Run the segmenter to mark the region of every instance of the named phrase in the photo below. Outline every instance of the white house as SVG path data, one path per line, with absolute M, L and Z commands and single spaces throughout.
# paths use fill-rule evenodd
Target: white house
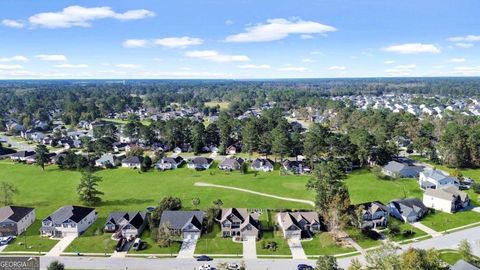
M 0 236 L 16 236 L 26 231 L 29 226 L 34 223 L 36 217 L 34 208 L 15 206 L 6 206 L 0 208 Z
M 470 200 L 468 194 L 464 192 L 459 190 L 453 186 L 443 188 L 439 189 L 427 189 L 423 196 L 423 202 L 426 207 L 432 208 L 441 211 L 445 212 L 450 213 L 454 212 L 469 206 L 470 204 Z
M 419 173 L 419 182 L 420 186 L 423 190 L 430 189 L 437 189 L 450 186 L 454 186 L 458 188 L 459 184 L 459 182 L 457 178 L 448 176 L 441 171 L 434 169 L 427 169 Z
M 57 237 L 74 236 L 78 236 L 86 230 L 96 221 L 97 217 L 97 213 L 94 208 L 76 206 L 68 205 L 70 206 L 65 206 L 57 210 L 49 216 L 42 220 L 42 226 L 40 229 L 41 236 Z

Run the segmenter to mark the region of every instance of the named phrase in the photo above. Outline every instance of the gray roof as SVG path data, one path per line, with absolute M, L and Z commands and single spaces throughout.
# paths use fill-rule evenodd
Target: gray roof
M 34 209 L 34 208 L 15 206 L 6 206 L 0 208 L 0 222 L 2 222 L 8 219 L 17 222 L 24 218 L 26 215 L 35 210 Z
M 131 164 L 141 164 L 143 162 L 144 158 L 141 156 L 131 156 L 133 157 L 128 157 L 122 160 L 122 163 Z
M 200 157 L 196 157 L 192 159 L 189 163 L 197 165 L 204 165 L 211 164 L 213 161 L 214 160 L 210 158 Z
M 111 212 L 106 221 L 106 223 L 110 223 L 116 225 L 121 225 L 121 223 L 127 223 L 131 225 L 135 228 L 138 229 L 145 223 L 146 219 L 146 212 Z M 127 224 L 122 224 L 125 225 Z
M 223 221 L 228 220 L 232 222 L 231 218 L 229 217 L 232 215 L 238 218 L 241 222 L 241 228 L 243 228 L 248 225 L 251 225 L 257 229 L 260 229 L 260 226 L 258 222 L 258 216 L 256 215 L 255 217 L 246 210 L 248 209 L 242 208 L 224 208 L 226 209 L 222 209 L 220 222 L 223 223 Z
M 410 216 L 414 215 L 418 217 L 420 217 L 424 215 L 428 210 L 428 209 L 423 203 L 423 202 L 418 199 L 414 198 L 406 198 L 408 199 L 394 200 L 390 203 L 404 216 Z
M 88 215 L 96 209 L 92 208 L 86 207 L 69 205 L 60 208 L 53 213 L 44 220 L 49 220 L 53 222 L 55 224 L 60 224 L 70 219 L 71 220 L 75 222 L 78 222 L 82 220 Z
M 192 223 L 198 230 L 202 230 L 202 224 L 204 215 L 204 211 L 164 211 L 161 216 L 160 225 L 168 224 L 170 229 L 180 230 L 185 227 L 188 223 Z
M 165 157 L 161 159 L 160 163 L 165 163 L 176 164 L 174 165 L 181 163 L 183 160 L 184 159 L 180 156 L 176 156 L 178 157 Z
M 448 177 L 449 176 L 445 174 L 441 171 L 434 169 L 427 169 L 422 172 L 425 177 L 433 179 L 437 181 L 439 181 L 443 179 Z
M 464 192 L 459 190 L 455 187 L 454 186 L 450 186 L 448 187 L 437 189 L 426 189 L 425 194 L 433 197 L 440 198 L 442 199 L 451 201 L 458 197 L 464 202 L 467 197 L 468 199 L 468 194 Z
M 419 166 L 413 166 L 395 161 L 390 161 L 388 164 L 383 167 L 383 170 L 388 171 L 393 173 L 397 173 L 401 176 L 404 177 L 415 176 L 419 174 L 423 169 L 423 167 Z
M 320 223 L 319 216 L 317 212 L 281 212 L 283 213 L 279 213 L 280 217 L 281 226 L 286 230 L 289 229 L 298 230 L 302 230 L 302 226 L 298 223 L 302 220 L 306 221 L 310 224 L 316 223 Z
M 467 262 L 462 259 L 458 261 L 449 269 L 454 270 L 480 270 L 480 268 L 477 267 Z
M 244 159 L 240 158 L 225 158 L 220 164 L 220 166 L 227 166 L 231 167 L 240 166 L 244 163 Z
M 251 166 L 253 168 L 259 168 L 264 167 L 264 166 L 273 168 L 274 166 L 274 162 L 272 160 L 265 158 L 259 158 L 255 159 Z

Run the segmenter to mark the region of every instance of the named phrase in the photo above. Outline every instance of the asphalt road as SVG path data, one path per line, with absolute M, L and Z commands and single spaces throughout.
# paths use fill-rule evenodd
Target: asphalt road
M 113 258 L 79 257 L 41 257 L 41 268 L 45 269 L 51 261 L 59 260 L 65 264 L 68 269 L 116 269 L 132 270 L 136 269 L 141 270 L 195 270 L 205 262 L 197 262 L 192 259 L 158 259 L 136 258 Z M 475 227 L 418 242 L 403 246 L 404 250 L 412 247 L 425 249 L 434 248 L 439 249 L 456 248 L 459 242 L 466 239 L 471 243 L 474 254 L 480 257 L 480 227 Z M 299 263 L 315 264 L 314 260 L 297 260 L 275 259 L 246 259 L 245 262 L 248 270 L 284 270 L 295 269 Z M 216 259 L 208 264 L 214 266 L 220 262 L 239 262 L 239 259 Z M 348 258 L 340 259 L 338 261 L 341 267 L 347 268 L 353 256 Z M 361 261 L 364 257 L 358 256 Z

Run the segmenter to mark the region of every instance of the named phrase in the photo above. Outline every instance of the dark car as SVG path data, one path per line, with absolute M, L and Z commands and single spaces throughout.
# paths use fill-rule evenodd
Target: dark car
M 312 266 L 304 264 L 300 264 L 298 265 L 297 266 L 297 270 L 313 270 L 314 268 Z
M 210 261 L 214 260 L 210 257 L 205 255 L 200 255 L 202 256 L 199 256 L 195 259 L 198 261 Z

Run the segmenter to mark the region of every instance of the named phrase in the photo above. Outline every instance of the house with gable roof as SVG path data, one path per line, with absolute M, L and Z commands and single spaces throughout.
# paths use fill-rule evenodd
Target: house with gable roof
M 322 226 L 320 220 L 319 216 L 317 212 L 282 212 L 277 215 L 277 220 L 278 224 L 282 230 L 284 238 L 296 238 L 300 239 L 303 238 L 310 237 L 312 233 L 320 232 Z
M 222 237 L 239 237 L 243 240 L 245 240 L 249 237 L 254 237 L 258 240 L 260 229 L 260 224 L 258 220 L 258 214 L 254 213 L 250 213 L 244 208 L 224 208 L 221 212 L 219 221 L 221 225 Z

